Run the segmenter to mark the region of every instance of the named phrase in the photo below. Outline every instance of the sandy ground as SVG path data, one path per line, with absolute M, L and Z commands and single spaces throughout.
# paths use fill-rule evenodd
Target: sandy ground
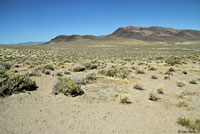
M 194 96 L 188 96 L 185 100 L 189 105 L 188 107 L 178 108 L 175 104 L 181 100 L 175 96 L 186 89 L 190 89 L 191 92 L 199 91 L 199 84 L 195 85 L 187 84 L 186 87 L 180 88 L 176 86 L 176 80 L 181 79 L 187 81 L 200 75 L 200 72 L 194 72 L 190 71 L 187 75 L 182 74 L 182 70 L 190 68 L 190 66 L 184 66 L 177 68 L 173 76 L 168 80 L 163 79 L 164 75 L 162 74 L 170 67 L 165 67 L 161 66 L 158 71 L 149 71 L 148 73 L 139 75 L 134 74 L 135 79 L 138 79 L 143 85 L 145 89 L 144 91 L 140 91 L 133 89 L 133 84 L 125 80 L 113 79 L 115 78 L 100 77 L 92 84 L 83 85 L 82 88 L 85 92 L 84 95 L 76 97 L 68 97 L 61 94 L 56 96 L 52 94 L 52 88 L 56 81 L 56 77 L 54 76 L 41 74 L 43 75 L 40 77 L 33 77 L 39 88 L 35 91 L 17 94 L 5 98 L 0 100 L 0 134 L 35 134 L 39 133 L 50 134 L 64 134 L 68 133 L 81 134 L 131 134 L 135 133 L 142 134 L 177 134 L 179 130 L 187 130 L 187 129 L 177 124 L 177 118 L 184 116 L 200 116 L 200 107 L 199 94 L 195 94 Z M 157 83 L 161 83 L 165 90 L 165 95 L 158 95 L 161 99 L 155 102 L 148 99 L 150 91 L 156 89 L 161 85 Z M 130 94 L 130 98 L 131 104 L 120 104 L 116 96 L 121 91 L 126 91 Z M 156 74 L 160 78 L 156 80 L 151 79 L 152 74 Z

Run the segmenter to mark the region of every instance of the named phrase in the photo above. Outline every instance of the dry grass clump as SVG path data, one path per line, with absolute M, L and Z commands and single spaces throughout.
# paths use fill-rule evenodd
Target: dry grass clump
M 54 87 L 53 89 L 53 93 L 56 95 L 59 93 L 63 93 L 63 94 L 68 96 L 69 95 L 74 97 L 75 96 L 82 95 L 84 93 L 82 89 L 81 90 L 81 86 L 74 81 L 69 78 L 62 77 L 58 77 L 58 81 Z
M 96 80 L 97 78 L 95 73 L 90 73 L 86 75 L 86 79 L 89 80 Z
M 163 88 L 158 88 L 157 91 L 157 93 L 162 94 L 164 94 Z
M 154 75 L 152 75 L 151 78 L 154 79 L 158 79 L 158 76 Z
M 150 66 L 149 69 L 150 71 L 154 71 L 158 69 L 154 66 Z
M 179 80 L 179 81 L 176 82 L 176 83 L 178 87 L 182 87 L 186 85 L 185 82 Z
M 28 75 L 21 75 L 15 74 L 9 71 L 4 68 L 0 68 L 0 97 L 3 96 L 12 95 L 10 94 L 17 93 L 26 91 L 30 91 L 38 89 L 37 88 L 35 81 L 32 81 Z
M 123 68 L 110 68 L 106 70 L 107 69 L 105 69 L 98 71 L 98 75 L 99 74 L 111 77 L 115 77 L 124 79 L 128 77 L 129 73 L 128 70 L 127 70 Z
M 140 90 L 144 90 L 144 89 L 141 84 L 137 83 L 134 85 L 134 87 L 135 89 Z
M 198 118 L 191 120 L 193 119 L 188 119 L 184 117 L 180 117 L 180 119 L 179 117 L 177 123 L 180 125 L 185 127 L 189 129 L 189 130 L 200 131 L 200 118 Z
M 132 103 L 127 99 L 129 99 L 129 95 L 126 93 L 123 93 L 119 94 L 119 102 L 123 104 L 127 104 Z
M 38 71 L 40 70 L 35 69 L 29 73 L 29 76 L 41 76 L 40 72 Z
M 188 104 L 184 101 L 180 101 L 175 105 L 180 108 L 183 107 L 188 107 Z
M 155 93 L 151 92 L 149 94 L 149 100 L 154 101 L 156 101 L 160 99 Z
M 190 81 L 188 82 L 191 84 L 197 84 L 197 81 L 193 79 Z
M 73 72 L 78 72 L 85 71 L 85 67 L 83 66 L 77 66 L 73 68 Z
M 85 69 L 89 69 L 89 70 L 93 69 L 97 69 L 97 65 L 92 63 L 83 63 L 83 67 L 84 65 Z
M 141 69 L 137 69 L 136 72 L 138 74 L 145 74 L 145 71 Z

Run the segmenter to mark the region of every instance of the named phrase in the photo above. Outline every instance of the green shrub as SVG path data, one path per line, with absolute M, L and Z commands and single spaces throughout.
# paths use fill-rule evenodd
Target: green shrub
M 49 65 L 45 65 L 44 68 L 44 69 L 53 70 L 54 70 L 53 66 L 48 64 Z
M 165 63 L 167 63 L 169 65 L 173 66 L 177 64 L 181 64 L 181 60 L 176 58 L 170 58 L 166 60 Z
M 116 77 L 124 79 L 128 77 L 129 73 L 126 69 L 120 68 L 121 69 L 115 68 L 110 68 L 106 70 L 105 69 L 98 71 L 98 75 L 99 74 L 111 77 Z
M 99 74 L 111 77 L 117 77 L 117 69 L 115 68 L 109 68 L 108 70 L 104 70 L 106 69 L 98 71 Z
M 193 119 L 195 120 L 186 119 L 185 117 L 183 118 L 181 117 L 180 119 L 179 117 L 177 123 L 191 130 L 195 130 L 200 131 L 200 119 L 199 118 Z
M 81 86 L 74 81 L 69 78 L 62 77 L 58 77 L 58 81 L 54 87 L 53 89 L 53 93 L 56 95 L 59 93 L 63 93 L 63 94 L 68 96 L 69 95 L 73 96 L 82 95 L 84 93 L 82 89 L 81 91 Z
M 87 69 L 91 69 L 89 70 L 93 69 L 96 69 L 97 67 L 97 65 L 92 63 L 84 63 L 83 66 Z
M 28 75 L 21 75 L 15 74 L 11 72 L 8 71 L 8 70 L 1 68 L 0 69 L 0 96 L 5 96 L 10 95 L 14 93 L 18 93 L 20 92 L 36 90 L 37 88 L 35 81 L 32 81 Z

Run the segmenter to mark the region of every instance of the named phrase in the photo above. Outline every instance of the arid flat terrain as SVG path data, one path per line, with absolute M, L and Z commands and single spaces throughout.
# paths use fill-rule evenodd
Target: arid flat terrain
M 127 38 L 109 37 L 109 39 L 90 39 L 86 39 L 82 37 L 75 37 L 75 40 L 54 42 L 55 41 L 40 45 L 28 46 L 0 46 L 1 77 L 0 82 L 1 86 L 0 99 L 0 134 L 28 134 L 26 133 L 34 134 L 40 133 L 51 134 L 63 134 L 67 133 L 82 134 L 131 134 L 135 133 L 140 134 L 174 134 L 192 131 L 198 133 L 200 130 L 200 43 L 198 40 L 192 41 L 172 41 L 174 42 L 160 41 L 140 40 Z

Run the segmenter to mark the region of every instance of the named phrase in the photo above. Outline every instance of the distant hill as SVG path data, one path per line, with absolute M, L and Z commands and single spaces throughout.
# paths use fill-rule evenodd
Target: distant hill
M 189 40 L 200 40 L 200 31 L 194 30 L 180 30 L 171 28 L 159 27 L 155 26 L 149 27 L 139 27 L 130 26 L 126 27 L 121 27 L 119 28 L 110 35 L 112 36 L 123 37 L 127 38 L 131 38 L 141 40 L 145 40 L 145 41 L 149 40 L 154 41 L 173 40 L 184 40 L 182 41 Z
M 54 38 L 45 44 L 52 43 L 59 43 L 68 42 L 85 39 L 87 40 L 98 41 L 105 41 L 114 39 L 119 38 L 126 38 L 139 40 L 146 41 L 183 41 L 200 40 L 200 31 L 194 30 L 180 30 L 172 28 L 168 28 L 155 26 L 149 27 L 139 27 L 130 26 L 126 27 L 121 27 L 119 28 L 111 34 L 103 36 L 83 35 L 85 36 L 77 35 L 61 35 Z
M 89 35 L 79 36 L 81 35 L 71 35 L 69 36 L 65 35 L 62 35 L 58 36 L 50 41 L 51 42 L 55 43 L 66 42 L 73 41 L 81 39 L 89 39 L 93 40 L 99 38 L 97 36 Z

